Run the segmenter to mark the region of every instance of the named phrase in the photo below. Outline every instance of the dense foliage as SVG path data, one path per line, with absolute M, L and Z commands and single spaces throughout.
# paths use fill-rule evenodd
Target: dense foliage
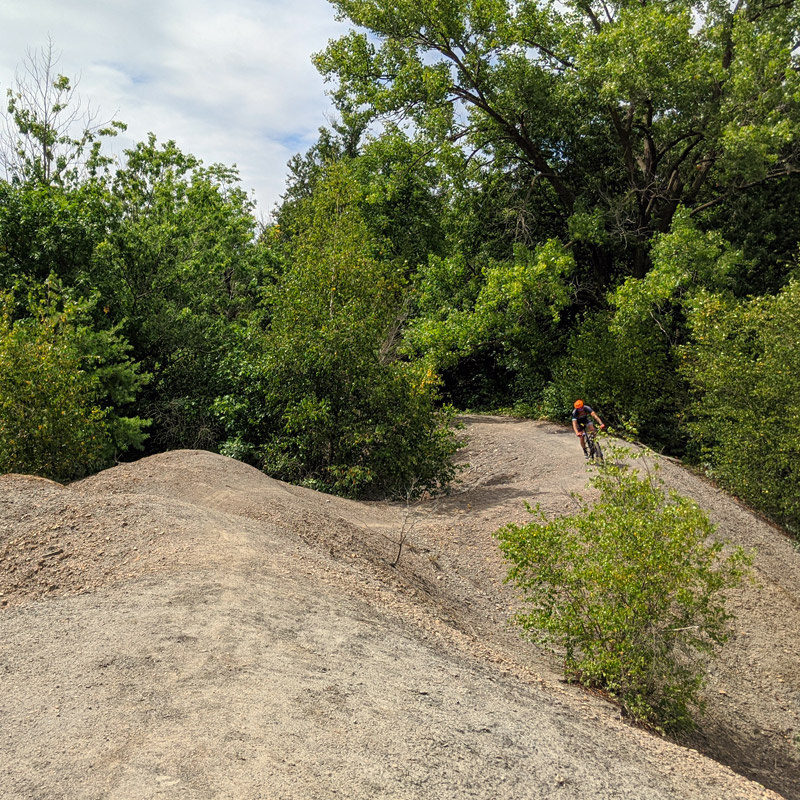
M 573 240 L 582 254 L 586 278 L 603 288 L 621 272 L 643 277 L 650 265 L 650 240 L 654 234 L 667 231 L 680 205 L 697 211 L 719 205 L 740 191 L 797 170 L 799 116 L 796 41 L 800 11 L 792 1 L 775 3 L 660 0 L 632 3 L 469 0 L 332 0 L 334 6 L 357 27 L 316 57 L 320 70 L 335 83 L 334 98 L 344 113 L 356 108 L 377 117 L 400 113 L 411 119 L 422 136 L 442 147 L 458 145 L 451 157 L 472 152 L 473 177 L 499 170 L 506 178 L 505 205 L 535 243 L 555 234 Z M 508 203 L 514 188 L 518 202 Z
M 796 533 L 800 533 L 800 430 L 794 422 L 800 412 L 800 285 L 795 279 L 775 296 L 755 298 L 743 303 L 734 303 L 713 295 L 707 295 L 698 300 L 690 318 L 693 337 L 685 349 L 684 371 L 693 390 L 690 430 L 694 457 L 706 466 L 721 483 L 752 504 L 768 512 Z
M 585 686 L 602 688 L 618 699 L 630 715 L 667 731 L 691 728 L 693 713 L 702 706 L 699 693 L 704 681 L 703 658 L 727 639 L 725 591 L 737 585 L 747 571 L 748 557 L 740 550 L 725 554 L 721 543 L 710 541 L 713 528 L 705 514 L 692 502 L 661 487 L 654 475 L 612 464 L 592 480 L 600 496 L 591 506 L 584 503 L 578 512 L 549 521 L 535 509 L 536 520 L 524 526 L 509 525 L 496 532 L 504 556 L 512 563 L 508 579 L 521 589 L 526 604 L 516 620 L 534 641 L 555 647 L 563 655 L 567 676 Z
M 455 474 L 451 456 L 457 447 L 452 412 L 440 404 L 437 376 L 426 362 L 398 357 L 397 347 L 408 304 L 405 292 L 409 272 L 441 243 L 430 169 L 409 174 L 401 165 L 416 145 L 400 133 L 375 144 L 368 158 L 346 160 L 349 150 L 330 144 L 333 161 L 312 155 L 294 164 L 296 178 L 273 227 L 258 226 L 251 201 L 239 186 L 236 171 L 221 165 L 207 166 L 171 141 L 159 143 L 154 135 L 130 149 L 115 167 L 102 155 L 101 142 L 114 128 L 73 133 L 61 123 L 72 88 L 66 78 L 52 74 L 49 50 L 44 55 L 42 92 L 21 86 L 10 96 L 3 147 L 8 180 L 0 183 L 0 287 L 3 311 L 0 333 L 0 433 L 0 468 L 68 480 L 107 466 L 132 447 L 148 452 L 178 447 L 207 448 L 243 458 L 279 477 L 347 495 L 414 495 L 443 488 Z M 412 210 L 420 224 L 419 231 L 405 224 Z M 372 181 L 372 165 L 383 175 L 379 186 Z M 23 301 L 26 286 L 34 299 Z
M 11 88 L 0 143 L 0 284 L 7 308 L 0 346 L 9 365 L 1 399 L 6 409 L 32 369 L 35 342 L 57 335 L 20 296 L 19 286 L 61 286 L 61 303 L 75 303 L 81 350 L 68 326 L 57 329 L 63 349 L 41 357 L 35 368 L 76 376 L 69 404 L 101 432 L 111 419 L 142 420 L 137 435 L 110 436 L 80 470 L 97 468 L 131 448 L 207 447 L 246 459 L 278 476 L 346 494 L 408 493 L 441 487 L 453 475 L 449 458 L 456 444 L 450 409 L 509 409 L 565 421 L 577 395 L 654 447 L 692 459 L 735 492 L 797 529 L 798 442 L 784 421 L 796 405 L 796 300 L 800 227 L 800 62 L 796 45 L 800 8 L 792 2 L 649 0 L 645 3 L 530 0 L 332 0 L 353 29 L 313 58 L 328 82 L 338 115 L 310 150 L 291 159 L 286 192 L 269 225 L 260 225 L 233 168 L 205 164 L 152 134 L 113 163 L 102 144 L 123 125 L 78 119 L 72 83 L 55 72 L 50 48 L 25 69 L 35 83 Z M 126 393 L 100 395 L 87 359 L 89 332 L 136 376 Z M 45 470 L 33 456 L 15 456 L 15 469 Z
M 250 325 L 242 331 L 238 347 L 225 359 L 234 392 L 217 400 L 216 409 L 231 435 L 223 451 L 253 458 L 271 475 L 348 495 L 381 492 L 405 497 L 444 486 L 455 473 L 450 458 L 457 445 L 450 429 L 450 413 L 436 410 L 436 378 L 423 364 L 398 361 L 393 354 L 402 300 L 402 272 L 393 261 L 380 258 L 379 243 L 370 231 L 361 210 L 362 189 L 343 165 L 329 171 L 309 200 L 297 213 L 286 268 L 266 293 L 263 307 L 269 318 L 269 326 Z
M 57 480 L 75 479 L 112 464 L 115 452 L 142 444 L 146 423 L 137 417 L 121 417 L 118 411 L 131 401 L 147 378 L 128 357 L 129 347 L 114 328 L 94 329 L 91 323 L 91 312 L 97 300 L 76 302 L 52 279 L 44 284 L 32 284 L 25 298 L 18 298 L 15 292 L 0 293 L 0 471 L 33 473 Z
M 443 378 L 443 395 L 463 409 L 509 408 L 565 421 L 575 397 L 585 397 L 613 424 L 670 453 L 695 459 L 731 488 L 784 521 L 795 525 L 791 496 L 798 496 L 797 445 L 788 433 L 766 461 L 766 430 L 780 430 L 773 402 L 792 407 L 792 368 L 778 369 L 766 354 L 771 302 L 797 273 L 800 228 L 800 62 L 796 41 L 800 12 L 796 3 L 649 1 L 644 3 L 551 2 L 331 0 L 353 29 L 315 56 L 344 122 L 363 132 L 368 120 L 396 126 L 403 119 L 416 141 L 428 146 L 426 166 L 440 170 L 437 198 L 446 193 L 440 221 L 445 243 L 418 264 L 408 287 L 412 305 L 400 350 L 412 359 L 424 359 Z M 746 487 L 746 464 L 769 463 L 769 487 Z M 738 419 L 738 434 L 728 432 L 727 417 Z

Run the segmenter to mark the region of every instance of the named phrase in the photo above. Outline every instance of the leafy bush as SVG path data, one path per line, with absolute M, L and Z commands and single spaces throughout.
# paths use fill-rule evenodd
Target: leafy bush
M 85 285 L 90 282 L 94 249 L 104 236 L 108 222 L 107 197 L 99 181 L 92 181 L 78 188 L 69 188 L 31 184 L 11 185 L 0 181 L 0 288 L 10 291 L 16 278 L 24 277 L 43 282 L 53 273 L 67 285 Z
M 800 430 L 795 422 L 800 414 L 800 310 L 800 282 L 794 280 L 780 294 L 739 303 L 708 295 L 698 302 L 691 318 L 693 342 L 684 349 L 684 370 L 694 391 L 689 429 L 696 447 L 694 457 L 709 465 L 712 473 L 721 483 L 741 497 L 781 521 L 796 533 L 800 532 L 800 468 L 797 463 L 800 450 Z
M 25 317 L 15 319 L 14 293 L 0 293 L 0 472 L 17 472 L 34 474 L 61 481 L 74 479 L 112 464 L 115 452 L 142 445 L 146 423 L 140 419 L 121 416 L 114 407 L 131 402 L 144 379 L 126 356 L 127 346 L 113 331 L 96 331 L 87 324 L 92 304 L 76 302 L 65 296 L 57 283 L 50 282 L 33 288 L 28 300 Z
M 515 619 L 533 641 L 559 648 L 563 653 L 566 675 L 585 686 L 602 688 L 621 703 L 627 713 L 662 730 L 683 730 L 692 727 L 691 709 L 701 707 L 700 691 L 703 684 L 702 658 L 726 640 L 728 615 L 723 591 L 735 587 L 746 572 L 750 560 L 739 548 L 725 555 L 723 543 L 709 541 L 714 529 L 705 514 L 692 501 L 664 489 L 650 472 L 642 477 L 636 469 L 611 465 L 592 480 L 600 498 L 591 506 L 583 501 L 578 513 L 548 521 L 539 509 L 532 509 L 536 520 L 524 526 L 508 525 L 496 532 L 504 556 L 513 563 L 507 579 L 521 590 L 527 607 Z
M 279 336 L 278 332 L 248 331 L 226 361 L 233 393 L 218 398 L 215 409 L 229 435 L 220 452 L 251 462 L 275 478 L 351 497 L 381 494 L 404 496 L 444 487 L 455 476 L 451 458 L 458 445 L 453 429 L 453 411 L 437 408 L 436 377 L 419 363 L 381 362 L 376 341 L 370 339 L 357 317 L 315 329 L 309 319 L 306 334 L 294 329 L 293 335 Z
M 398 323 L 401 279 L 392 263 L 379 258 L 380 248 L 370 235 L 359 207 L 361 189 L 342 166 L 330 169 L 309 206 L 296 208 L 294 220 L 299 227 L 292 240 L 291 262 L 272 289 L 266 290 L 264 308 L 240 328 L 238 341 L 222 364 L 232 391 L 218 398 L 214 408 L 228 435 L 223 452 L 244 456 L 275 477 L 350 496 L 384 493 L 406 495 L 444 485 L 453 477 L 452 454 L 458 446 L 451 426 L 452 412 L 437 410 L 437 377 L 425 365 L 397 360 L 393 352 Z

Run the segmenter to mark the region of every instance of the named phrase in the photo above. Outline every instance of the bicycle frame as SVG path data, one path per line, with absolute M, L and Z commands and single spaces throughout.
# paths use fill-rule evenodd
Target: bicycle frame
M 589 459 L 591 460 L 603 462 L 604 458 L 600 444 L 596 441 L 597 430 L 593 425 L 587 427 L 582 433 L 585 441 L 586 449 Z

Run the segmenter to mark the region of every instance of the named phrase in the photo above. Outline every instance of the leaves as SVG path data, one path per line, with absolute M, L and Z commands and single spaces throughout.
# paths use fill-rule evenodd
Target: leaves
M 58 58 L 51 41 L 38 53 L 28 52 L 22 75 L 18 73 L 15 87 L 7 89 L 7 115 L 0 133 L 0 164 L 4 167 L 9 181 L 37 186 L 66 186 L 77 188 L 82 182 L 105 172 L 112 160 L 101 152 L 102 139 L 115 136 L 126 128 L 125 124 L 113 119 L 103 123 L 97 123 L 95 114 L 88 109 L 82 113 L 80 99 L 70 78 L 56 72 Z
M 263 469 L 276 477 L 351 496 L 380 493 L 406 495 L 441 488 L 455 473 L 449 458 L 457 447 L 451 428 L 451 412 L 436 410 L 437 380 L 425 365 L 396 362 L 393 355 L 403 275 L 392 261 L 381 258 L 382 242 L 373 236 L 364 216 L 365 192 L 346 163 L 328 165 L 312 196 L 295 209 L 286 270 L 265 295 L 267 325 L 249 323 L 242 331 L 238 345 L 226 360 L 236 392 L 219 398 L 214 408 L 229 433 L 230 451 L 245 452 Z
M 697 446 L 695 454 L 726 487 L 783 522 L 796 532 L 800 529 L 800 471 L 797 466 L 800 438 L 792 421 L 800 411 L 800 361 L 796 344 L 800 337 L 800 283 L 793 281 L 775 297 L 767 296 L 740 303 L 708 295 L 698 303 L 690 318 L 694 340 L 683 349 L 684 371 L 694 391 L 689 427 Z
M 89 325 L 91 303 L 78 303 L 54 280 L 42 285 L 33 285 L 26 304 L 27 316 L 15 319 L 15 296 L 9 292 L 0 294 L 0 471 L 35 474 L 61 481 L 72 480 L 110 465 L 115 454 L 131 447 L 142 447 L 147 422 L 135 417 L 122 417 L 116 409 L 134 400 L 145 378 L 127 356 L 127 347 L 113 330 L 97 331 Z
M 723 544 L 712 540 L 713 528 L 705 514 L 692 502 L 661 487 L 652 474 L 643 475 L 624 466 L 611 465 L 592 480 L 600 498 L 591 506 L 583 503 L 580 512 L 548 521 L 538 509 L 532 509 L 536 520 L 525 526 L 509 525 L 496 532 L 504 556 L 512 563 L 507 579 L 521 590 L 526 606 L 515 619 L 529 637 L 538 642 L 554 646 L 563 654 L 566 674 L 584 685 L 601 687 L 616 697 L 631 716 L 669 730 L 691 727 L 691 707 L 701 707 L 699 692 L 703 684 L 701 655 L 710 654 L 726 640 L 730 615 L 725 609 L 725 591 L 735 587 L 746 573 L 750 560 L 741 550 L 723 552 Z
M 384 0 L 335 0 L 334 6 L 359 29 L 333 42 L 315 61 L 326 79 L 337 84 L 332 96 L 342 109 L 360 108 L 379 118 L 402 116 L 445 151 L 457 140 L 457 150 L 506 173 L 518 172 L 549 184 L 563 234 L 573 213 L 588 215 L 604 229 L 590 234 L 621 275 L 629 271 L 641 279 L 648 268 L 648 241 L 653 234 L 666 231 L 680 203 L 693 211 L 719 204 L 731 194 L 798 169 L 800 114 L 795 47 L 797 11 L 784 5 L 739 4 L 737 13 L 718 3 L 659 2 L 594 8 L 591 4 L 552 4 L 424 0 L 397 3 Z M 595 250 L 595 267 L 604 263 Z

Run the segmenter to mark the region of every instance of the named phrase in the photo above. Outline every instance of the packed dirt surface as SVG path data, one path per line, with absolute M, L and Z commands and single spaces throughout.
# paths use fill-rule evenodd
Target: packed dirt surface
M 678 745 L 624 722 L 615 704 L 562 682 L 557 658 L 522 640 L 506 621 L 519 602 L 503 579 L 507 569 L 491 533 L 505 522 L 526 522 L 525 502 L 537 503 L 550 515 L 573 510 L 572 491 L 585 493 L 590 471 L 570 430 L 545 423 L 489 417 L 467 417 L 461 481 L 450 496 L 409 504 L 357 503 L 282 484 L 240 463 L 202 451 L 174 451 L 121 466 L 67 487 L 28 476 L 0 476 L 0 796 L 6 800 L 278 799 L 597 798 L 800 798 L 800 553 L 782 532 L 679 465 L 663 461 L 662 479 L 707 509 L 721 537 L 755 551 L 756 580 L 730 596 L 735 633 L 714 664 L 707 691 L 709 710 L 693 740 Z

